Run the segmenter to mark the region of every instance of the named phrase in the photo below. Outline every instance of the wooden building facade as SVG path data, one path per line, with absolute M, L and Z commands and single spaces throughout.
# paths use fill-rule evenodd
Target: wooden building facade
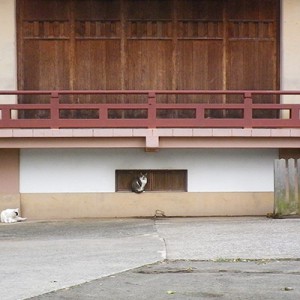
M 300 4 L 297 0 L 4 0 L 0 4 L 0 14 L 6 27 L 0 28 L 0 56 L 6 59 L 0 61 L 0 176 L 0 209 L 21 206 L 23 215 L 31 219 L 153 216 L 156 210 L 164 211 L 167 216 L 195 216 L 262 215 L 272 211 L 274 202 L 274 159 L 300 156 L 300 100 L 299 51 L 300 39 L 295 32 L 300 30 L 299 18 Z M 147 172 L 149 176 L 146 192 L 138 195 L 130 191 L 131 179 L 140 172 Z
M 275 90 L 279 88 L 279 0 L 273 0 L 147 0 L 143 1 L 137 0 L 17 0 L 18 60 L 18 89 L 25 90 L 152 90 L 233 90 L 238 89 L 261 90 Z M 168 103 L 205 102 L 219 103 L 241 101 L 238 97 L 217 95 L 212 98 L 208 96 L 197 97 L 193 96 L 161 96 L 159 101 Z M 91 96 L 65 97 L 64 102 L 84 103 L 101 101 L 117 103 L 144 102 L 142 97 L 107 96 L 100 98 Z M 278 101 L 273 96 L 261 96 L 255 101 L 272 103 Z M 36 102 L 40 100 L 22 97 L 20 103 Z

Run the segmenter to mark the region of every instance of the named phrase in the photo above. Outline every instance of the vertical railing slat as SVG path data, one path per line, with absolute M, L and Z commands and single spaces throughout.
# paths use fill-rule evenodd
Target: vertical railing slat
M 244 96 L 244 128 L 252 128 L 252 94 L 250 93 L 245 93 Z
M 59 111 L 59 96 L 58 92 L 52 92 L 51 95 L 51 117 L 52 123 L 51 127 L 54 128 L 59 128 L 59 118 L 60 120 Z
M 148 113 L 148 128 L 156 128 L 156 94 L 153 92 L 149 92 L 148 97 L 148 106 L 149 104 Z

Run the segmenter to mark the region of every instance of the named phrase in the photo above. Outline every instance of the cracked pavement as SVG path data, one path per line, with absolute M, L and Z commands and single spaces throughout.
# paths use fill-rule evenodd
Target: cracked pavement
M 32 221 L 14 224 L 0 224 L 0 253 L 1 257 L 0 288 L 0 299 L 10 300 L 23 299 L 165 299 L 170 296 L 174 299 L 209 299 L 213 297 L 221 299 L 295 299 L 300 297 L 300 290 L 297 283 L 300 278 L 300 219 L 291 219 L 275 220 L 262 217 L 236 218 L 168 218 L 146 219 L 94 219 L 54 221 Z

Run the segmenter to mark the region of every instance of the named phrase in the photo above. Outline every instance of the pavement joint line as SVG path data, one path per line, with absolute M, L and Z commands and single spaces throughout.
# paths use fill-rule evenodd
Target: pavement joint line
M 153 219 L 155 232 L 156 232 L 159 239 L 160 240 L 163 242 L 164 248 L 161 252 L 160 250 L 163 260 L 163 261 L 168 259 L 167 250 L 167 246 L 165 238 L 161 236 L 158 229 L 158 225 L 156 220 L 155 218 Z
M 39 294 L 37 294 L 28 298 L 24 298 L 21 300 L 27 300 L 34 299 L 37 297 L 47 295 L 54 294 L 60 291 L 69 290 L 69 289 L 77 287 L 90 283 L 100 280 L 106 279 L 109 278 L 113 278 L 118 275 L 121 274 L 138 269 L 140 268 L 149 266 L 164 262 L 164 260 L 158 260 L 158 261 L 143 265 L 142 265 L 132 268 L 125 269 L 118 272 L 103 276 L 101 276 L 98 278 L 94 278 L 94 279 L 83 282 L 76 284 L 60 288 L 51 290 L 51 291 Z
M 125 269 L 118 272 L 114 273 L 104 276 L 76 284 L 60 288 L 43 293 L 35 295 L 31 297 L 27 298 L 23 298 L 23 300 L 27 300 L 34 299 L 41 296 L 54 294 L 58 292 L 68 290 L 74 288 L 79 287 L 86 284 L 109 278 L 112 278 L 118 275 L 128 272 L 140 269 L 140 268 L 149 267 L 153 265 L 154 266 L 158 264 L 163 263 L 170 261 L 172 261 L 167 259 L 167 251 L 166 240 L 159 233 L 158 229 L 158 225 L 156 221 L 156 218 L 153 218 L 153 226 L 155 234 L 158 238 L 163 244 L 163 249 L 162 251 L 158 251 L 158 253 L 160 253 L 162 258 L 156 261 L 152 262 L 148 264 L 142 264 L 142 265 L 131 268 Z M 143 234 L 139 235 L 143 237 Z
M 158 260 L 158 261 L 147 264 L 141 265 L 133 268 L 125 269 L 121 271 L 104 276 L 76 284 L 60 288 L 43 293 L 35 295 L 31 297 L 27 298 L 23 298 L 22 300 L 27 300 L 34 299 L 37 297 L 41 296 L 54 294 L 60 291 L 68 290 L 73 288 L 82 286 L 83 285 L 101 280 L 104 280 L 109 278 L 113 278 L 118 275 L 131 271 L 137 270 L 141 268 L 146 267 L 154 266 L 159 263 L 163 263 L 169 261 L 165 259 L 166 260 Z

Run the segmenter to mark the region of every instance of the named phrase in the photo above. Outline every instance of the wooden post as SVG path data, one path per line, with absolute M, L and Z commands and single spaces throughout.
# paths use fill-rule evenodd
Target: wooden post
M 51 95 L 51 128 L 59 128 L 59 118 L 60 120 L 59 113 L 59 96 L 58 92 L 52 92 Z
M 252 128 L 252 94 L 247 92 L 247 93 L 244 94 L 244 128 Z
M 299 215 L 299 198 L 300 168 L 299 166 L 300 160 L 298 160 L 296 165 L 295 159 L 291 159 L 285 160 L 283 159 L 275 160 L 274 177 L 274 214 L 285 216 L 290 215 Z
M 294 106 L 290 111 L 290 119 L 292 123 L 291 126 L 292 128 L 295 124 L 296 126 L 299 122 L 299 108 L 296 106 Z
M 300 159 L 297 159 L 296 162 L 296 170 L 297 176 L 296 180 L 297 190 L 297 194 L 295 198 L 296 198 L 298 214 L 300 214 Z
M 148 95 L 148 107 L 149 105 L 148 112 L 148 128 L 156 128 L 156 96 L 155 92 L 149 92 Z
M 1 121 L 3 122 L 4 126 L 9 124 L 11 119 L 11 111 L 9 107 L 8 109 L 7 105 L 5 108 L 4 106 L 1 110 Z
M 284 214 L 286 209 L 287 188 L 286 181 L 286 161 L 283 159 L 277 159 L 275 160 L 274 173 L 274 213 L 280 215 Z
M 197 124 L 199 124 L 198 128 L 199 127 L 202 127 L 203 122 L 204 124 L 205 118 L 205 112 L 204 108 L 202 104 L 197 104 L 196 111 L 196 116 Z
M 291 159 L 293 158 L 289 159 L 288 160 L 288 194 L 289 212 L 287 212 L 291 215 L 293 215 L 297 214 L 298 206 L 297 208 L 298 204 L 296 198 L 296 188 L 297 190 L 296 178 L 297 174 L 295 164 L 295 159 Z

